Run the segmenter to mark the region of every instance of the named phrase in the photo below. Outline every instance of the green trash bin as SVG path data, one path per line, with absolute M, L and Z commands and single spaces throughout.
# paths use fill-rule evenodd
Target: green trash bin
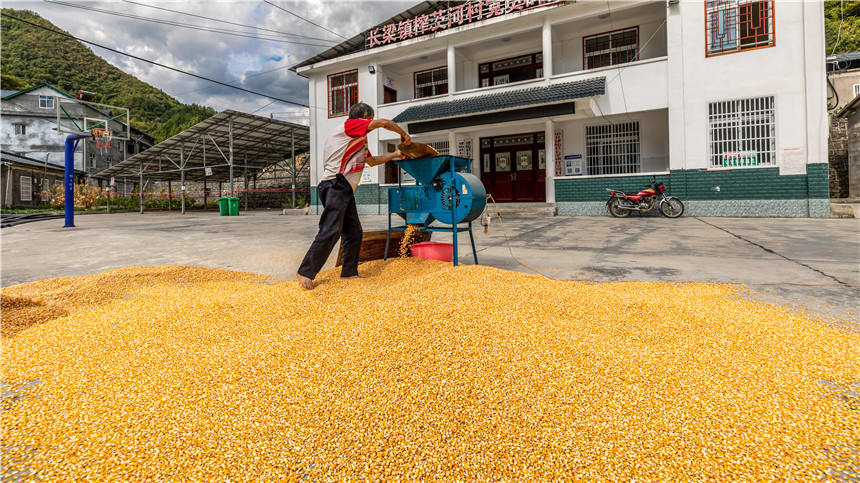
M 219 203 L 220 216 L 238 216 L 239 198 L 237 197 L 222 197 L 218 199 Z

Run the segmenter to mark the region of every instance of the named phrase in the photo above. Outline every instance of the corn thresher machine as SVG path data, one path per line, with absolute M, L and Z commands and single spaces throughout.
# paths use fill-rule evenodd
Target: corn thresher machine
M 408 225 L 417 224 L 425 231 L 448 232 L 453 233 L 453 265 L 458 265 L 458 231 L 469 231 L 474 259 L 477 265 L 477 256 L 471 222 L 480 216 L 486 205 L 486 190 L 479 178 L 471 173 L 471 163 L 469 159 L 446 155 L 392 161 L 416 180 L 417 184 L 413 186 L 404 186 L 401 181 L 397 187 L 388 188 L 388 235 L 385 252 L 387 256 L 392 231 L 405 231 Z M 391 220 L 394 213 L 405 219 L 406 225 L 394 227 Z M 447 226 L 430 226 L 435 221 Z M 462 223 L 467 223 L 467 227 L 458 227 Z

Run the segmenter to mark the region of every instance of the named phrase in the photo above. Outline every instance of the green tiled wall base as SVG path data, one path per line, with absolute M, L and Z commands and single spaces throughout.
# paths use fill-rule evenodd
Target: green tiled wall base
M 668 194 L 679 197 L 685 204 L 688 216 L 786 217 L 830 217 L 828 193 L 828 165 L 823 163 L 807 164 L 807 175 L 779 175 L 779 167 L 720 171 L 672 170 L 669 175 L 658 175 L 657 179 L 668 187 Z M 567 215 L 602 216 L 606 214 L 605 205 L 608 196 L 605 187 L 634 192 L 646 187 L 650 175 L 616 177 L 568 178 L 557 180 L 555 188 L 558 214 Z
M 718 201 L 697 200 L 685 201 L 685 212 L 683 216 L 691 216 L 756 217 L 830 217 L 830 201 L 826 199 L 813 199 L 809 200 L 740 200 Z M 557 202 L 557 209 L 558 215 L 573 216 L 610 216 L 604 202 Z

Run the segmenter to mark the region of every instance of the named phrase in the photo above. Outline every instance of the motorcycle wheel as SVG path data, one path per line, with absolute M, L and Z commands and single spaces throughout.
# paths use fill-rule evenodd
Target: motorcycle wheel
M 613 217 L 620 218 L 627 217 L 631 214 L 630 210 L 627 210 L 620 208 L 618 198 L 614 198 L 608 203 L 608 208 L 610 213 Z
M 678 198 L 670 197 L 660 201 L 659 208 L 661 213 L 665 216 L 669 218 L 675 218 L 679 217 L 683 214 L 684 210 L 684 205 Z

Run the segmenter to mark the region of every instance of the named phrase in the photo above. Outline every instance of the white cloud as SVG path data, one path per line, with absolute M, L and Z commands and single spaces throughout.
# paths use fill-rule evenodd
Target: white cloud
M 307 103 L 307 80 L 285 69 L 336 44 L 320 40 L 292 37 L 296 43 L 274 42 L 212 32 L 123 17 L 40 1 L 18 1 L 3 1 L 3 7 L 33 11 L 75 36 L 163 64 L 251 90 L 301 103 Z M 261 35 L 276 36 L 278 32 L 339 41 L 339 37 L 262 1 L 181 1 L 133 0 L 156 8 L 116 0 L 74 2 L 78 5 L 154 19 L 163 22 L 177 22 L 202 27 L 254 33 L 253 29 L 161 10 L 168 9 L 276 31 L 255 30 Z M 210 106 L 218 110 L 233 109 L 267 115 L 274 113 L 276 118 L 307 123 L 307 110 L 279 102 L 267 106 L 271 99 L 228 88 L 92 46 L 86 46 L 122 70 L 162 90 L 182 102 Z M 386 19 L 409 8 L 419 1 L 303 1 L 269 0 L 281 7 L 349 38 Z M 316 43 L 324 46 L 300 45 L 304 43 Z

